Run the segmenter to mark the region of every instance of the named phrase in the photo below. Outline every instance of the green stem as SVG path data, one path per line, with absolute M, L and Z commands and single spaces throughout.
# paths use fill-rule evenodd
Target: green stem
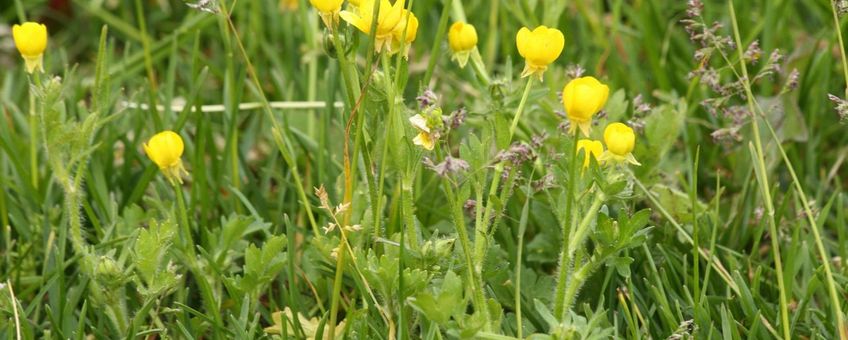
M 36 97 L 34 93 L 30 90 L 29 94 L 30 106 L 29 108 L 30 112 L 29 120 L 30 138 L 30 167 L 32 186 L 37 192 L 38 186 L 39 173 L 38 170 L 38 149 L 37 151 L 38 143 L 37 139 L 38 137 L 38 121 Z M 34 72 L 32 75 L 32 85 L 40 88 L 42 84 L 40 72 Z
M 472 283 L 469 288 L 471 291 L 474 310 L 483 314 L 484 324 L 488 329 L 490 326 L 490 318 L 488 309 L 482 287 L 482 280 L 475 269 L 476 267 L 472 258 L 472 249 L 465 223 L 462 209 L 458 202 L 449 182 L 443 180 L 443 186 L 450 204 L 455 227 L 458 235 L 465 259 L 466 265 L 466 272 L 468 277 L 468 281 Z
M 404 174 L 402 180 L 402 212 L 404 216 L 404 224 L 406 224 L 407 242 L 411 245 L 412 249 L 417 249 L 420 243 L 414 221 L 413 204 L 413 184 L 411 176 L 408 174 Z
M 491 183 L 489 187 L 489 194 L 482 221 L 478 219 L 475 228 L 475 253 L 476 265 L 475 270 L 481 274 L 483 264 L 487 248 L 489 224 L 492 219 L 492 215 L 494 212 L 490 198 L 496 196 L 500 185 L 500 181 L 506 165 L 504 161 L 500 161 L 495 167 Z M 516 110 L 510 131 L 509 138 L 510 143 L 514 135 L 514 131 L 523 112 L 532 86 L 532 77 L 529 77 L 519 105 Z M 479 200 L 480 197 L 478 189 L 478 207 L 482 207 L 483 202 Z M 504 188 L 504 190 L 509 190 L 509 188 Z
M 846 57 L 845 49 L 841 30 L 841 26 L 836 7 L 836 1 L 829 1 L 831 4 L 832 13 L 836 30 L 838 42 L 839 43 L 841 60 L 844 78 L 846 82 L 846 87 L 845 94 L 848 98 L 848 57 Z M 848 337 L 848 335 L 842 334 L 840 335 L 843 336 Z
M 584 215 L 573 236 L 569 239 L 568 248 L 568 255 L 569 257 L 573 256 L 579 246 L 583 244 L 587 236 L 592 223 L 597 215 L 598 210 L 603 202 L 604 202 L 605 196 L 599 189 L 595 194 L 595 198 L 592 203 L 586 215 Z
M 272 135 L 276 146 L 290 169 L 298 197 L 306 214 L 315 235 L 320 235 L 317 223 L 313 214 L 312 209 L 303 187 L 303 182 L 300 176 L 296 160 L 289 147 L 288 128 L 284 128 L 277 119 L 271 108 L 267 98 L 262 90 L 261 84 L 250 59 L 239 36 L 234 24 L 227 9 L 223 4 L 219 4 L 219 8 L 225 17 L 242 56 L 246 64 L 249 77 L 251 79 L 257 95 L 261 100 L 263 109 L 271 121 L 272 127 Z
M 470 58 L 472 66 L 478 76 L 483 83 L 483 85 L 487 87 L 492 83 L 485 65 L 477 48 L 474 48 L 471 53 Z
M 527 99 L 528 99 L 534 77 L 527 77 L 527 82 L 520 102 L 517 110 L 512 122 L 510 129 L 510 142 L 514 134 L 516 129 L 522 115 Z
M 690 200 L 692 212 L 693 240 L 693 273 L 694 299 L 696 308 L 700 308 L 700 283 L 701 279 L 700 274 L 700 261 L 697 253 L 700 248 L 698 215 L 697 208 L 697 200 L 696 195 L 698 179 L 698 164 L 700 156 L 700 150 L 699 146 L 696 150 L 695 157 L 691 170 L 690 195 Z
M 783 268 L 779 245 L 779 237 L 775 220 L 775 213 L 766 172 L 765 159 L 758 123 L 755 118 L 751 125 L 753 130 L 756 159 L 757 174 L 758 180 L 763 198 L 769 225 L 770 238 L 772 244 L 774 261 L 778 284 L 781 321 L 782 330 L 784 339 L 789 340 L 791 335 L 787 302 L 787 293 L 785 285 Z M 746 66 L 744 60 L 743 52 L 741 48 L 737 48 L 739 55 L 740 64 L 742 71 L 742 79 L 750 112 L 756 112 Z M 729 0 L 728 5 L 731 17 L 734 35 L 737 46 L 742 46 L 737 22 L 733 2 Z
M 331 299 L 330 319 L 328 327 L 329 336 L 331 340 L 335 338 L 335 330 L 337 317 L 339 306 L 342 282 L 345 262 L 345 258 L 347 250 L 345 244 L 341 238 L 338 248 L 336 262 L 336 267 L 333 284 Z M 343 229 L 339 232 L 344 233 Z
M 597 268 L 599 264 L 604 262 L 603 259 L 590 260 L 572 275 L 571 280 L 564 294 L 563 303 L 567 311 L 573 303 L 580 289 L 585 283 L 585 281 L 593 271 Z
M 432 45 L 427 69 L 424 77 L 422 83 L 425 88 L 428 87 L 437 62 L 439 58 L 435 56 L 439 56 L 444 37 L 448 26 L 449 14 L 451 7 L 452 0 L 444 0 L 444 6 L 441 13 L 438 29 Z
M 222 328 L 223 322 L 215 298 L 213 290 L 206 277 L 197 262 L 196 247 L 192 237 L 183 190 L 178 182 L 171 182 L 177 202 L 177 207 L 179 219 L 179 225 L 182 236 L 182 247 L 185 252 L 185 258 L 187 261 L 187 266 L 194 277 L 202 296 L 202 300 L 208 313 L 211 313 L 213 319 L 216 323 L 215 330 Z
M 384 53 L 380 56 L 385 76 L 386 84 L 385 90 L 388 103 L 387 117 L 384 129 L 382 151 L 381 149 L 379 171 L 377 183 L 376 198 L 376 205 L 372 208 L 378 211 L 382 211 L 383 207 L 383 196 L 386 174 L 386 169 L 388 154 L 390 133 L 394 125 L 394 86 L 390 80 L 389 74 L 390 72 L 389 60 L 387 55 Z M 382 218 L 376 218 L 374 222 L 375 224 L 375 233 L 380 232 Z
M 564 315 L 565 290 L 569 272 L 571 269 L 571 261 L 567 244 L 573 228 L 572 216 L 573 216 L 574 195 L 577 179 L 576 175 L 577 171 L 577 150 L 578 132 L 572 135 L 572 145 L 569 174 L 569 180 L 566 195 L 565 219 L 562 223 L 562 250 L 560 258 L 559 271 L 554 301 L 555 307 L 554 309 L 555 317 L 562 318 Z
M 517 243 L 517 251 L 515 263 L 515 296 L 516 330 L 518 339 L 523 338 L 523 326 L 521 302 L 521 272 L 523 253 L 523 242 L 527 224 L 528 222 L 529 210 L 532 192 L 531 181 L 528 181 L 526 191 L 527 196 L 520 216 Z M 530 180 L 533 176 L 531 173 Z
M 184 196 L 180 184 L 172 180 L 171 182 L 177 202 L 178 214 L 181 236 L 182 245 L 193 257 L 195 254 L 195 247 L 191 233 Z

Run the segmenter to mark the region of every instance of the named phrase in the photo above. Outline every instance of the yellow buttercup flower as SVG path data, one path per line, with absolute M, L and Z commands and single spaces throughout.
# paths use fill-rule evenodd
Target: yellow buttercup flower
M 182 164 L 181 157 L 184 150 L 184 146 L 182 138 L 176 133 L 172 131 L 163 131 L 151 137 L 149 141 L 143 145 L 146 155 L 155 163 L 156 163 L 165 176 L 173 183 L 182 183 L 181 174 L 186 172 Z
M 380 5 L 379 12 L 377 16 L 375 50 L 380 53 L 384 48 L 388 50 L 392 49 L 392 45 L 396 29 L 401 22 L 404 15 L 404 1 L 400 0 L 396 1 L 393 6 L 388 0 L 380 0 Z M 344 20 L 366 34 L 371 34 L 371 30 L 374 5 L 374 0 L 361 0 L 358 11 L 341 11 L 340 16 Z
M 557 29 L 544 26 L 540 26 L 531 31 L 526 27 L 521 28 L 517 34 L 516 44 L 520 55 L 525 58 L 526 64 L 521 77 L 526 77 L 532 75 L 537 75 L 541 79 L 544 72 L 549 64 L 556 60 L 560 55 L 564 47 L 564 36 L 562 32 Z
M 578 127 L 584 135 L 588 137 L 591 127 L 591 123 L 592 117 L 600 111 L 604 106 L 607 100 L 609 93 L 609 87 L 605 85 L 593 77 L 588 76 L 571 80 L 563 89 L 562 99 L 564 108 L 567 116 L 571 123 L 569 132 L 574 134 Z
M 390 53 L 400 52 L 401 46 L 403 44 L 403 56 L 408 59 L 408 55 L 412 42 L 414 42 L 417 36 L 417 32 L 419 24 L 417 17 L 411 11 L 403 10 L 402 19 L 400 23 L 396 27 L 393 34 Z
M 464 68 L 472 52 L 476 47 L 478 40 L 477 32 L 474 26 L 463 22 L 456 22 L 452 24 L 448 33 L 448 38 L 449 46 L 453 52 L 452 59 L 457 61 L 461 68 Z
M 22 24 L 13 26 L 13 39 L 16 47 L 25 61 L 27 72 L 31 74 L 37 69 L 43 73 L 43 54 L 47 44 L 48 35 L 46 26 L 42 24 L 33 22 L 26 22 Z
M 339 13 L 343 4 L 344 0 L 310 0 L 310 4 L 317 9 L 322 20 L 327 27 L 332 30 L 335 26 L 338 21 Z
M 604 134 L 604 141 L 608 150 L 602 155 L 601 160 L 605 161 L 610 160 L 620 162 L 627 162 L 636 165 L 641 165 L 632 154 L 635 144 L 635 134 L 632 128 L 622 123 L 617 122 L 608 125 L 605 129 Z
M 585 153 L 584 154 L 583 169 L 587 168 L 590 164 L 590 158 L 595 158 L 596 161 L 600 162 L 599 160 L 603 152 L 603 144 L 599 141 L 587 139 L 582 139 L 577 142 L 577 153 L 579 154 L 581 150 Z

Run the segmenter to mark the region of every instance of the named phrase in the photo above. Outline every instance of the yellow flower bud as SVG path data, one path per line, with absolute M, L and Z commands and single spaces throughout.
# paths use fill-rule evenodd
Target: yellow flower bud
M 587 168 L 590 164 L 590 158 L 594 158 L 600 163 L 599 159 L 604 151 L 602 143 L 599 141 L 587 139 L 582 139 L 577 142 L 577 153 L 579 154 L 582 150 L 584 153 L 583 169 Z
M 463 22 L 455 22 L 450 28 L 448 35 L 449 46 L 453 53 L 452 60 L 456 60 L 462 69 L 467 63 L 469 57 L 478 42 L 478 38 L 476 30 L 474 26 Z
M 392 43 L 396 29 L 402 21 L 404 14 L 404 0 L 398 0 L 392 5 L 389 0 L 380 0 L 380 8 L 377 17 L 375 51 L 380 52 L 385 48 L 388 50 L 392 49 Z M 374 0 L 361 0 L 360 5 L 357 11 L 341 11 L 340 16 L 344 20 L 366 34 L 371 34 L 371 30 L 374 5 Z M 416 32 L 417 30 L 417 18 L 416 20 Z
M 541 79 L 544 72 L 549 64 L 556 60 L 562 52 L 564 45 L 564 36 L 562 32 L 557 29 L 544 26 L 540 26 L 531 31 L 526 27 L 521 28 L 517 34 L 517 38 L 516 42 L 519 53 L 526 61 L 525 69 L 522 73 L 522 77 L 526 77 L 532 75 L 537 75 Z
M 181 174 L 186 172 L 182 165 L 181 158 L 184 148 L 183 140 L 178 134 L 172 131 L 163 131 L 151 137 L 149 141 L 143 145 L 146 155 L 155 163 L 156 163 L 165 176 L 172 182 L 177 182 L 182 183 Z
M 31 74 L 37 69 L 43 73 L 43 54 L 47 44 L 48 35 L 46 26 L 42 24 L 33 22 L 26 22 L 21 25 L 13 25 L 13 37 L 15 45 L 25 61 L 27 72 Z
M 635 144 L 635 134 L 632 128 L 622 123 L 610 123 L 605 129 L 604 134 L 604 140 L 607 150 L 601 158 L 604 160 L 611 160 L 620 162 L 625 161 L 635 165 L 641 165 L 632 154 Z
M 567 118 L 571 121 L 570 133 L 574 133 L 578 127 L 584 135 L 588 137 L 591 127 L 591 123 L 592 117 L 600 111 L 604 106 L 607 100 L 609 93 L 609 87 L 603 84 L 594 77 L 588 76 L 571 80 L 564 88 L 562 95 L 563 106 L 566 112 Z
M 361 6 L 360 5 L 362 0 L 349 0 L 349 3 L 354 6 L 357 7 Z
M 322 20 L 327 27 L 332 30 L 335 26 L 338 21 L 338 17 L 344 0 L 310 0 L 310 4 L 318 10 Z

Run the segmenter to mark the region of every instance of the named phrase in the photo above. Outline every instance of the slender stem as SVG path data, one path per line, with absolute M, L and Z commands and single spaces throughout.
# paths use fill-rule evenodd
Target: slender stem
M 488 87 L 490 85 L 491 81 L 487 70 L 485 64 L 482 59 L 479 51 L 476 47 L 472 51 L 470 56 L 471 64 L 480 79 L 483 83 L 483 85 Z
M 848 98 L 848 56 L 846 58 L 845 47 L 841 30 L 841 25 L 837 11 L 836 6 L 836 1 L 830 1 L 837 37 L 840 49 L 840 53 L 843 72 L 844 78 L 846 82 L 846 87 L 845 94 Z
M 578 133 L 574 133 L 572 137 L 572 145 L 569 174 L 569 180 L 566 195 L 565 219 L 562 223 L 562 247 L 559 268 L 559 274 L 555 291 L 554 308 L 555 317 L 562 318 L 564 315 L 565 289 L 569 272 L 571 268 L 571 261 L 567 244 L 573 228 L 573 217 L 574 195 L 577 179 L 576 175 L 577 171 L 577 149 Z
M 477 220 L 475 226 L 475 237 L 474 241 L 475 249 L 475 270 L 480 276 L 488 246 L 488 236 L 489 224 L 492 220 L 492 215 L 494 212 L 493 202 L 491 202 L 491 198 L 496 196 L 500 185 L 500 181 L 505 168 L 505 162 L 500 162 L 495 167 L 491 183 L 489 187 L 489 191 L 482 220 Z M 478 189 L 478 200 L 482 195 Z M 482 201 L 478 201 L 478 204 L 482 205 Z
M 698 221 L 697 202 L 698 164 L 700 156 L 700 148 L 698 147 L 695 153 L 695 158 L 691 168 L 690 193 L 690 200 L 692 212 L 693 240 L 693 274 L 694 296 L 694 300 L 696 308 L 700 308 L 700 271 L 699 264 L 700 260 L 697 253 L 700 248 L 699 225 Z
M 414 221 L 413 206 L 413 182 L 410 174 L 405 173 L 401 180 L 402 191 L 401 194 L 402 211 L 404 219 L 404 224 L 406 225 L 407 241 L 413 249 L 418 249 L 420 243 Z
M 341 239 L 336 254 L 336 267 L 333 284 L 333 288 L 331 298 L 330 318 L 328 328 L 329 336 L 331 340 L 335 338 L 335 330 L 340 298 L 343 275 L 347 250 L 344 240 Z M 340 226 L 341 237 L 344 238 L 344 226 Z
M 475 258 L 477 259 L 475 270 L 481 272 L 487 248 L 488 234 L 489 224 L 492 219 L 493 209 L 491 201 L 487 201 L 482 221 L 478 220 L 475 226 Z M 510 131 L 509 136 L 509 141 L 511 141 L 514 135 L 514 131 L 523 112 L 532 86 L 532 77 L 529 77 L 525 89 L 518 107 L 517 107 Z M 506 165 L 503 160 L 496 165 L 489 189 L 489 197 L 495 197 L 500 185 L 500 181 Z M 481 207 L 484 202 L 477 202 Z M 507 187 L 503 190 L 509 190 Z
M 605 196 L 599 189 L 595 194 L 595 198 L 586 214 L 583 217 L 574 234 L 568 241 L 568 255 L 569 257 L 573 256 L 579 246 L 583 244 L 586 238 L 591 225 L 597 215 L 598 210 L 603 202 L 604 202 Z
M 181 187 L 179 183 L 172 181 L 171 183 L 176 197 L 180 229 L 182 236 L 182 245 L 193 257 L 195 254 L 195 246 L 191 232 L 190 227 L 184 195 Z
M 440 17 L 439 25 L 436 34 L 435 39 L 431 48 L 430 56 L 426 72 L 421 85 L 426 88 L 429 87 L 430 81 L 437 62 L 439 59 L 440 52 L 446 30 L 447 30 L 449 17 L 450 17 L 449 12 L 451 8 L 451 4 L 453 0 L 444 0 L 443 8 Z
M 37 126 L 36 103 L 34 94 L 31 90 L 29 94 L 30 106 L 29 124 L 30 148 L 30 169 L 32 185 L 34 189 L 38 190 L 38 179 L 39 175 L 38 171 L 37 134 L 38 127 Z
M 563 300 L 563 304 L 565 307 L 566 312 L 574 302 L 578 292 L 585 282 L 589 275 L 597 268 L 599 264 L 604 262 L 604 258 L 592 260 L 592 259 L 571 275 L 571 280 L 564 294 Z
M 757 159 L 755 165 L 758 169 L 759 176 L 757 176 L 764 202 L 769 225 L 769 229 L 777 278 L 779 291 L 779 299 L 782 331 L 784 339 L 789 339 L 791 335 L 787 302 L 787 293 L 785 285 L 783 268 L 779 245 L 779 237 L 775 220 L 775 213 L 766 172 L 765 159 L 759 128 L 759 124 L 755 116 L 755 118 L 751 125 L 753 132 Z M 741 48 L 737 48 L 742 72 L 742 79 L 750 112 L 756 112 L 754 103 L 754 99 L 749 81 L 747 70 L 744 60 L 743 52 Z M 737 22 L 733 2 L 729 0 L 728 5 L 731 17 L 734 35 L 737 46 L 742 46 Z
M 383 147 L 380 155 L 381 159 L 380 161 L 376 195 L 377 201 L 374 209 L 381 210 L 383 203 L 383 195 L 384 189 L 386 168 L 388 156 L 388 151 L 390 132 L 393 127 L 394 121 L 393 106 L 394 108 L 394 87 L 388 79 L 391 79 L 386 75 L 386 86 L 385 90 L 388 103 L 387 117 L 383 135 Z M 384 53 L 381 56 L 384 74 L 388 75 L 390 71 L 388 56 Z M 380 229 L 380 218 L 375 221 L 375 228 Z
M 197 257 L 195 249 L 196 246 L 193 240 L 183 191 L 179 183 L 175 182 L 171 182 L 177 202 L 177 207 L 179 218 L 180 229 L 182 234 L 183 249 L 186 253 L 185 256 L 188 268 L 194 277 L 202 296 L 202 300 L 208 313 L 211 313 L 216 325 L 215 329 L 217 330 L 219 326 L 224 325 L 217 305 L 212 288 L 206 278 L 205 274 L 201 271 L 197 262 Z
M 527 77 L 527 81 L 521 100 L 517 109 L 510 128 L 510 142 L 514 134 L 521 117 L 527 100 L 529 96 L 530 90 L 531 90 L 534 77 L 530 76 L 532 77 Z
M 317 223 L 312 213 L 312 209 L 303 187 L 303 182 L 300 176 L 298 166 L 293 154 L 289 147 L 287 133 L 288 129 L 283 127 L 279 122 L 271 109 L 269 102 L 263 91 L 256 72 L 240 38 L 229 13 L 223 4 L 219 4 L 219 8 L 225 16 L 228 24 L 242 56 L 246 64 L 249 77 L 251 79 L 257 95 L 260 99 L 264 110 L 272 124 L 272 134 L 275 144 L 289 167 L 293 178 L 296 191 L 315 235 L 320 235 Z
M 527 224 L 528 222 L 529 210 L 532 192 L 531 181 L 528 181 L 526 191 L 527 196 L 520 216 L 518 234 L 517 246 L 518 246 L 515 263 L 515 300 L 516 326 L 517 338 L 523 338 L 523 328 L 521 296 L 521 272 L 523 253 L 523 242 Z M 531 173 L 530 180 L 533 176 Z
M 468 280 L 472 283 L 469 288 L 471 290 L 474 309 L 482 314 L 484 318 L 484 323 L 488 329 L 490 320 L 488 308 L 482 286 L 482 280 L 477 274 L 472 256 L 472 249 L 465 223 L 462 209 L 457 201 L 453 190 L 448 182 L 445 180 L 443 186 L 449 201 L 455 226 L 465 258 Z

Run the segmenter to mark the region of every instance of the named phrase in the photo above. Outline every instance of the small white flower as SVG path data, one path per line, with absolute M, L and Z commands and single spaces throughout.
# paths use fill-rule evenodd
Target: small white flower
M 427 121 L 421 114 L 417 114 L 409 118 L 409 122 L 413 125 L 412 126 L 421 131 L 428 133 L 430 133 L 430 129 L 427 125 Z

